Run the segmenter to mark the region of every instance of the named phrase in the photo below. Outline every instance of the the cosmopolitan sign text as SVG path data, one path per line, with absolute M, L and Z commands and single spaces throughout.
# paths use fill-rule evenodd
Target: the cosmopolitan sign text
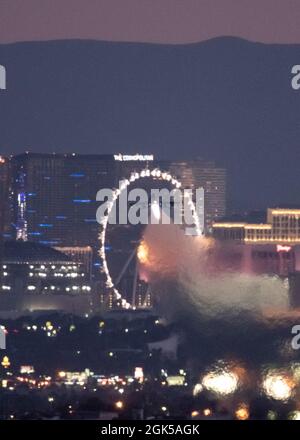
M 115 153 L 114 158 L 116 161 L 152 161 L 154 160 L 154 156 L 152 154 L 150 155 L 143 155 L 139 154 L 131 155 L 116 154 Z

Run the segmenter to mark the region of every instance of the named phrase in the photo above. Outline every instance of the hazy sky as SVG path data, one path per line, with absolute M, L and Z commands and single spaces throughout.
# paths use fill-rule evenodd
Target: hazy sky
M 0 0 L 0 43 L 19 41 L 76 38 L 128 41 L 183 43 L 199 41 L 222 35 L 230 35 L 243 37 L 254 41 L 288 43 L 300 43 L 300 0 L 295 0 Z

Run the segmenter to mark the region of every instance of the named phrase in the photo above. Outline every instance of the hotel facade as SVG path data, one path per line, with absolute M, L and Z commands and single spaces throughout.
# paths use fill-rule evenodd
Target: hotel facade
M 270 244 L 287 245 L 300 244 L 300 209 L 272 208 L 267 209 L 267 219 L 266 223 L 229 222 L 214 222 L 213 227 L 213 233 L 214 237 L 223 240 L 231 240 L 251 244 Z

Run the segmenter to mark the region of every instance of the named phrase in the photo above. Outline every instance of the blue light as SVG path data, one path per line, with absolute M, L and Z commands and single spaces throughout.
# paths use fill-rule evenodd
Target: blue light
M 41 227 L 49 228 L 53 227 L 53 224 L 42 223 L 38 225 Z
M 36 196 L 36 193 L 29 193 L 26 195 L 31 196 Z
M 95 219 L 84 219 L 84 222 L 89 223 L 95 223 L 98 221 Z
M 81 173 L 73 173 L 69 175 L 71 176 L 70 177 L 80 178 L 85 176 L 85 174 Z
M 55 245 L 59 243 L 59 241 L 54 241 L 48 240 L 50 241 L 44 240 L 40 240 L 39 242 L 40 244 L 49 245 Z
M 76 203 L 89 203 L 92 201 L 89 199 L 73 199 L 73 202 Z
M 35 236 L 39 236 L 43 234 L 40 232 L 29 232 L 28 235 Z
M 24 192 L 20 192 L 18 195 L 19 199 L 19 203 L 25 203 L 26 201 L 26 196 Z
M 65 216 L 61 216 L 59 215 L 54 218 L 62 220 L 68 218 Z

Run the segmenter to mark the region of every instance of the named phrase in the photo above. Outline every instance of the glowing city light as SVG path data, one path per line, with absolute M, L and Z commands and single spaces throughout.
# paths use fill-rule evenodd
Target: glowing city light
M 299 421 L 300 419 L 300 411 L 291 411 L 293 412 L 289 413 L 288 418 L 290 420 L 295 420 Z
M 124 405 L 125 404 L 121 401 L 117 401 L 115 404 L 115 407 L 118 409 L 123 409 Z
M 4 356 L 2 360 L 1 365 L 5 368 L 9 368 L 11 364 L 8 356 Z
M 203 391 L 203 387 L 202 385 L 198 383 L 198 384 L 195 385 L 193 391 L 193 396 L 197 396 L 199 394 Z
M 290 246 L 286 246 L 277 244 L 276 247 L 277 252 L 287 252 L 291 251 L 292 247 Z
M 144 375 L 143 368 L 141 367 L 136 367 L 134 371 L 134 378 L 140 382 L 141 383 L 142 383 L 144 379 Z
M 232 372 L 222 371 L 224 372 L 211 372 L 203 377 L 202 384 L 206 389 L 222 395 L 227 395 L 231 394 L 235 392 L 238 386 L 238 377 Z
M 137 255 L 138 259 L 142 264 L 146 263 L 148 259 L 149 249 L 147 245 L 144 241 L 142 241 L 139 246 L 137 251 Z
M 283 375 L 279 374 L 273 374 L 275 373 L 267 375 L 263 382 L 263 388 L 266 394 L 270 397 L 276 400 L 280 400 L 285 401 L 291 397 L 293 389 L 293 384 L 289 378 Z
M 235 415 L 238 420 L 247 420 L 249 418 L 249 414 L 250 415 L 248 406 L 245 404 L 241 404 L 237 409 L 235 412 Z

